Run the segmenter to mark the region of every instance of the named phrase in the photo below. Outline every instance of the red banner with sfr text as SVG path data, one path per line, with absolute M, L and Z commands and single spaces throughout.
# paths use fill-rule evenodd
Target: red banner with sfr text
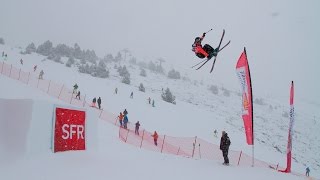
M 55 112 L 54 135 L 54 152 L 64 151 L 75 150 L 85 150 L 85 111 L 70 109 L 60 108 L 56 107 Z

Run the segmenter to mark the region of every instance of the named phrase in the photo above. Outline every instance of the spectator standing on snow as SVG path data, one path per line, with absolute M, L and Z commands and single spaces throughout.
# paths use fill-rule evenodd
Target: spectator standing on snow
M 123 115 L 127 115 L 128 113 L 126 109 L 125 109 L 123 113 Z
M 73 87 L 74 89 L 73 88 L 73 93 L 76 93 L 78 88 L 77 82 Z
M 76 100 L 77 98 L 77 96 L 80 101 L 80 92 L 79 90 L 76 96 Z
M 133 98 L 133 92 L 131 92 L 130 97 L 131 98 Z
M 139 135 L 139 130 L 140 124 L 138 120 L 135 124 L 135 134 L 138 135 Z
M 118 90 L 118 88 L 115 88 L 115 94 L 117 94 Z
M 217 130 L 215 128 L 214 132 L 214 136 L 217 137 Z
M 96 97 L 94 97 L 92 101 L 92 103 L 91 107 L 96 107 Z
M 35 65 L 34 68 L 34 73 L 36 71 L 37 67 L 37 65 Z
M 148 103 L 151 104 L 151 98 L 149 97 L 148 99 Z
M 155 101 L 153 99 L 152 103 L 152 107 L 155 107 Z
M 43 79 L 44 71 L 42 69 L 39 74 L 39 79 Z
M 152 136 L 154 140 L 154 144 L 157 146 L 158 135 L 156 131 L 155 130 L 153 135 L 150 136 Z
M 120 127 L 123 127 L 123 115 L 121 111 L 118 117 L 119 123 L 120 123 Z
M 222 151 L 223 155 L 224 161 L 223 165 L 229 165 L 228 153 L 230 144 L 231 144 L 231 142 L 229 138 L 227 133 L 224 131 L 222 131 L 222 134 L 220 142 L 220 150 Z
M 20 59 L 20 64 L 23 65 L 23 61 L 24 60 Z
M 123 125 L 126 130 L 127 128 L 128 119 L 127 115 L 124 115 L 123 121 Z
M 308 166 L 306 169 L 306 176 L 308 176 L 309 178 L 310 168 Z
M 99 109 L 101 109 L 101 97 L 99 97 L 97 101 Z

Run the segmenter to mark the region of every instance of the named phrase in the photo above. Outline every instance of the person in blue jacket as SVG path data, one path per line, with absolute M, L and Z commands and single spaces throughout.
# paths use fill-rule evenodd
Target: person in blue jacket
M 127 128 L 128 119 L 127 115 L 124 115 L 123 121 L 123 125 L 126 130 Z

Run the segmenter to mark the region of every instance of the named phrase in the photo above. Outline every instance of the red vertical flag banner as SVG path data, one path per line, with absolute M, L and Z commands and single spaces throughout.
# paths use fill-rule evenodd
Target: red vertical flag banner
M 75 110 L 74 109 L 56 108 L 55 110 L 54 133 L 54 142 L 53 140 L 54 149 L 53 147 L 54 152 L 74 150 L 85 150 L 85 111 Z
M 284 170 L 280 170 L 281 172 L 290 173 L 291 171 L 291 167 L 292 153 L 291 155 L 292 149 L 292 132 L 294 121 L 294 88 L 294 84 L 292 80 L 291 84 L 290 93 L 290 116 L 289 129 L 288 136 L 287 153 L 287 168 Z
M 245 48 L 239 59 L 236 65 L 236 71 L 240 82 L 242 93 L 242 116 L 244 124 L 245 131 L 246 137 L 246 141 L 248 145 L 253 145 L 254 140 L 253 139 L 253 112 L 252 93 L 251 80 L 249 66 L 246 52 Z

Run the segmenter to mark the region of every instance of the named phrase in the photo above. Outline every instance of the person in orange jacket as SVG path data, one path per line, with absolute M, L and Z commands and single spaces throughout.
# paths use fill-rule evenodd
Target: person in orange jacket
M 155 130 L 153 135 L 150 136 L 152 136 L 154 140 L 154 143 L 157 147 L 157 143 L 158 135 L 156 131 Z
M 123 127 L 122 121 L 123 123 L 123 117 L 124 117 L 121 111 L 120 114 L 118 117 L 119 123 L 120 123 L 120 127 Z

